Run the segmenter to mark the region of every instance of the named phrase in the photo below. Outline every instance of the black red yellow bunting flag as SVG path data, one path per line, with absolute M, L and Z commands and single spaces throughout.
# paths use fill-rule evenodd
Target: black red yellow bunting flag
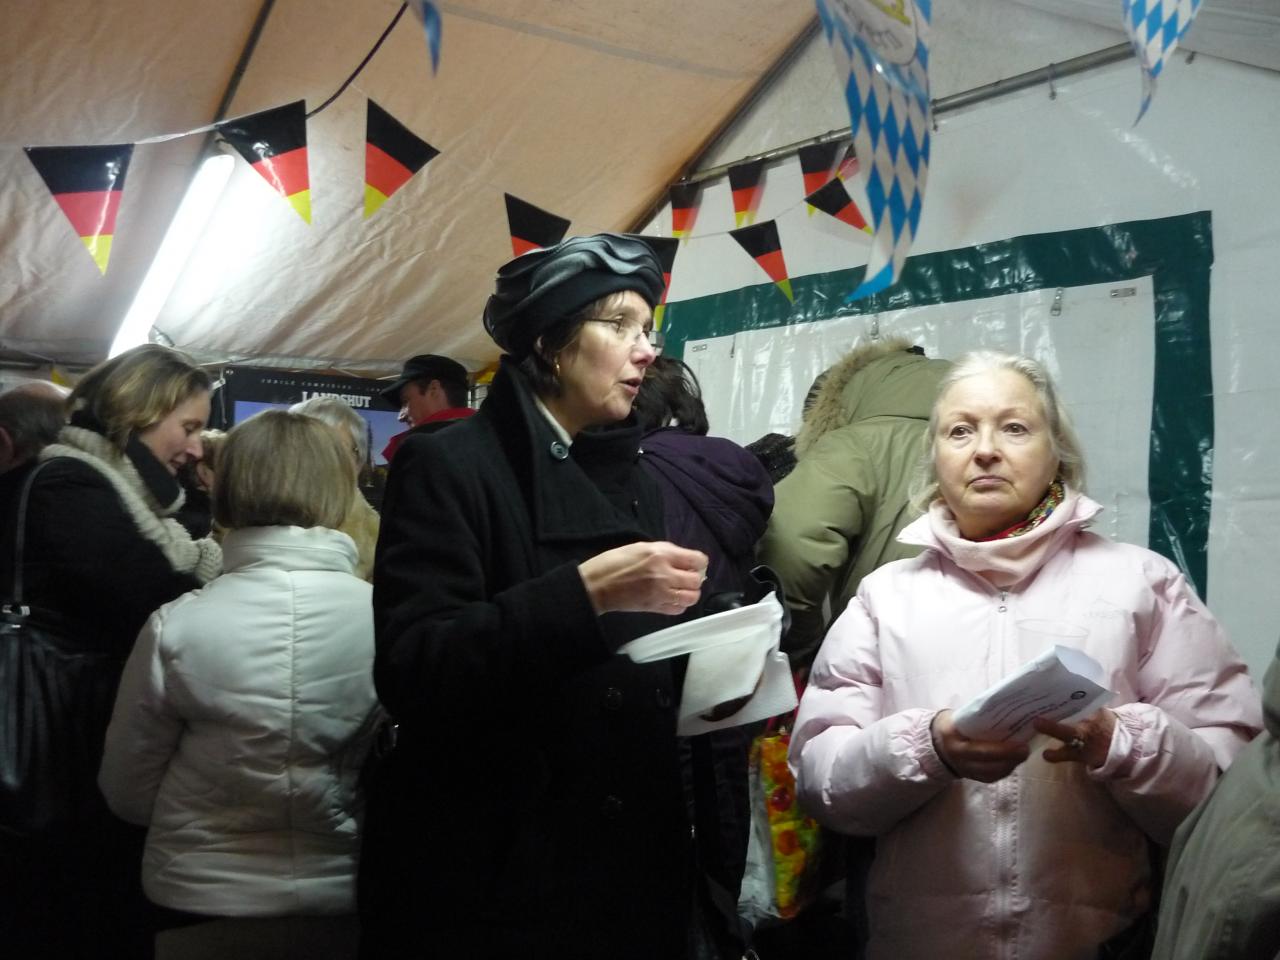
M 807 204 L 857 229 L 870 233 L 871 229 L 853 201 L 843 180 L 839 178 L 833 178 L 822 187 L 804 198 Z
M 686 239 L 691 231 L 697 215 L 701 189 L 701 183 L 677 183 L 670 188 L 669 195 L 672 211 L 672 233 L 676 239 Z
M 299 101 L 258 113 L 218 123 L 215 129 L 278 192 L 287 200 L 307 223 L 311 223 L 311 211 L 306 131 L 305 102 Z
M 703 183 L 675 183 L 667 194 L 671 201 L 671 236 L 677 239 L 689 239 L 689 234 L 694 227 L 694 220 L 698 219 L 698 202 L 703 191 Z
M 364 200 L 364 218 L 369 218 L 395 192 L 424 166 L 439 154 L 438 150 L 412 132 L 372 100 L 367 100 L 366 165 Z
M 107 269 L 119 206 L 134 144 L 106 145 L 55 147 L 26 147 L 25 152 L 103 274 Z
M 568 230 L 570 221 L 543 210 L 510 194 L 504 194 L 513 251 L 516 256 L 537 248 L 551 246 L 559 242 Z
M 732 195 L 736 227 L 742 227 L 744 223 L 753 223 L 762 193 L 762 182 L 764 162 L 760 160 L 729 167 L 728 176 Z
M 812 144 L 800 148 L 798 153 L 803 179 L 803 188 L 806 196 L 815 192 L 832 179 L 840 145 L 837 140 L 824 143 Z
M 836 175 L 842 179 L 848 179 L 857 175 L 859 166 L 854 146 L 850 144 L 847 149 L 844 156 L 839 165 Z
M 654 324 L 656 329 L 661 329 L 671 278 L 680 240 L 674 237 L 669 238 L 646 235 L 636 237 L 648 244 L 654 251 L 661 265 L 664 281 L 663 292 L 659 302 L 654 309 Z
M 793 294 L 781 248 L 776 221 L 771 220 L 729 231 L 729 233 L 738 243 L 760 266 L 770 277 L 789 301 L 793 301 Z

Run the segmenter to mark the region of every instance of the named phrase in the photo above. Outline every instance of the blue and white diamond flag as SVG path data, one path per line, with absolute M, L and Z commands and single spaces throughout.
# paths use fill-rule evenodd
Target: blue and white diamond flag
M 1143 70 L 1143 100 L 1135 124 L 1142 119 L 1150 104 L 1155 91 L 1156 80 L 1164 65 L 1191 24 L 1201 5 L 1201 0 L 1121 0 L 1126 33 Z
M 863 283 L 848 297 L 849 301 L 881 291 L 896 282 L 913 241 L 919 223 L 928 170 L 932 121 L 928 73 L 928 35 L 932 0 L 816 0 L 817 9 L 836 62 L 838 76 L 844 81 L 855 150 L 866 187 L 873 233 L 872 248 Z

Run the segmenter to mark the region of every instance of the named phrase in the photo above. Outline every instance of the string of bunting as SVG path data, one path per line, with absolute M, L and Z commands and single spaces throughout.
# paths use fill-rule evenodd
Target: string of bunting
M 845 87 L 853 139 L 842 155 L 838 141 L 801 147 L 799 157 L 807 214 L 823 213 L 871 237 L 871 251 L 863 283 L 847 299 L 854 300 L 896 283 L 919 222 L 928 168 L 932 119 L 928 77 L 928 34 L 931 0 L 840 0 L 814 0 Z M 308 224 L 312 222 L 306 122 L 336 100 L 359 75 L 405 12 L 411 8 L 423 24 L 433 72 L 438 69 L 442 26 L 438 8 L 429 0 L 412 0 L 403 4 L 377 42 L 335 94 L 308 114 L 303 100 L 179 133 L 157 135 L 127 144 L 23 148 L 102 273 L 106 274 L 117 215 L 134 147 L 213 131 L 229 144 Z M 441 152 L 370 99 L 367 100 L 363 218 L 368 219 Z M 775 219 L 755 223 L 764 190 L 764 160 L 753 160 L 729 167 L 728 178 L 736 228 L 727 232 L 791 302 L 794 297 Z M 1149 106 L 1158 73 L 1197 12 L 1201 0 L 1122 0 L 1127 31 L 1142 63 L 1145 94 L 1138 120 Z M 513 255 L 558 242 L 567 234 L 571 221 L 504 191 Z M 678 248 L 691 238 L 701 202 L 701 183 L 680 182 L 669 188 L 672 238 L 645 237 L 659 252 L 668 289 Z M 851 196 L 845 181 L 860 175 L 866 185 L 869 219 Z M 665 289 L 654 320 L 661 327 L 666 299 Z
M 309 169 L 307 159 L 306 121 L 328 107 L 347 89 L 372 58 L 408 8 L 422 21 L 434 74 L 438 69 L 442 27 L 439 11 L 432 0 L 409 0 L 402 4 L 371 50 L 333 95 L 308 114 L 302 100 L 243 117 L 208 124 L 180 132 L 160 134 L 125 144 L 23 147 L 25 153 L 104 276 L 108 266 L 118 212 L 134 147 L 215 132 L 234 149 L 307 221 L 311 222 Z M 422 141 L 370 101 L 366 154 L 366 219 L 382 202 L 439 151 Z

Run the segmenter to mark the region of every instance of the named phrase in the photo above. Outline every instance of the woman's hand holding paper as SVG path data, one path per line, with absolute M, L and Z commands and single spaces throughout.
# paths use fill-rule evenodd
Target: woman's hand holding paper
M 935 715 L 931 728 L 934 747 L 939 757 L 952 773 L 961 778 L 990 783 L 1003 779 L 1013 772 L 1030 755 L 1027 744 L 1008 741 L 994 741 L 971 739 L 958 732 L 952 720 L 952 710 L 946 709 Z
M 1116 721 L 1116 714 L 1108 709 L 1102 709 L 1088 718 L 1070 723 L 1059 723 L 1042 717 L 1032 721 L 1035 729 L 1062 742 L 1062 746 L 1045 749 L 1042 755 L 1049 763 L 1080 762 L 1091 768 L 1101 767 L 1105 762 L 1109 752 Z

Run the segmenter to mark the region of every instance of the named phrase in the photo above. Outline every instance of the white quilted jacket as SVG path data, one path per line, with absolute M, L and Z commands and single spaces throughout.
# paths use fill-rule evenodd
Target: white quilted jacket
M 160 608 L 143 629 L 126 666 L 110 726 L 99 781 L 110 807 L 123 819 L 150 826 L 142 869 L 146 895 L 163 906 L 214 916 L 275 916 L 353 912 L 360 815 L 357 779 L 378 713 L 371 672 L 374 649 L 370 586 L 353 575 L 357 552 L 349 536 L 327 528 L 265 527 L 234 531 L 224 539 L 224 574 L 208 585 Z

